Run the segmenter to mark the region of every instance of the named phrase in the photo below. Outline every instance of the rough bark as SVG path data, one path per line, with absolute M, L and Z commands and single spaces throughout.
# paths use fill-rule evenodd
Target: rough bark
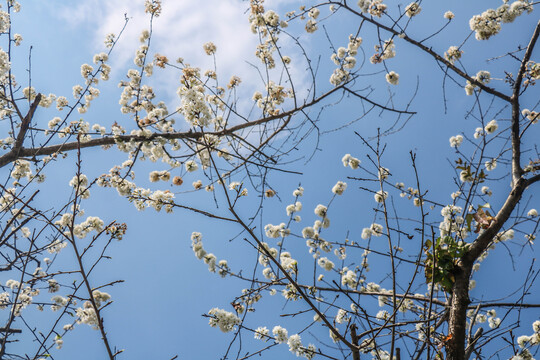
M 465 356 L 465 346 L 467 318 L 467 309 L 470 302 L 468 291 L 470 273 L 471 273 L 470 266 L 467 270 L 460 267 L 455 275 L 455 282 L 452 291 L 452 297 L 450 301 L 449 329 L 449 333 L 452 337 L 446 342 L 447 360 L 463 360 Z

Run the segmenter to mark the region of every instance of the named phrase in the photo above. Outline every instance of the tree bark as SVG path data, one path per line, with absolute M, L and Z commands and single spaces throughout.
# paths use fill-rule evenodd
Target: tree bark
M 464 267 L 460 266 L 455 276 L 455 282 L 452 291 L 452 297 L 450 301 L 449 328 L 449 336 L 451 336 L 446 343 L 447 360 L 465 360 L 465 347 L 467 320 L 467 308 L 470 303 L 469 294 L 469 280 L 471 272 L 471 266 Z

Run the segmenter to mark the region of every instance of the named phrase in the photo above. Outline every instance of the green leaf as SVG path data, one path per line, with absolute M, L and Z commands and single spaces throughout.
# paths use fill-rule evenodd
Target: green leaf
M 466 215 L 465 220 L 466 218 L 467 227 L 467 231 L 471 232 L 471 224 L 474 217 L 474 215 L 470 213 Z

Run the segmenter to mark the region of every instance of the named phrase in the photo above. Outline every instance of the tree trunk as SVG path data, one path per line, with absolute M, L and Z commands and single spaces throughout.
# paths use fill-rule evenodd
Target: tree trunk
M 451 336 L 446 343 L 447 360 L 465 360 L 465 346 L 467 322 L 467 306 L 471 303 L 468 295 L 469 291 L 469 280 L 471 271 L 470 267 L 465 269 L 461 266 L 458 266 L 458 271 L 455 275 L 455 281 L 452 292 L 451 304 L 449 318 L 449 336 Z

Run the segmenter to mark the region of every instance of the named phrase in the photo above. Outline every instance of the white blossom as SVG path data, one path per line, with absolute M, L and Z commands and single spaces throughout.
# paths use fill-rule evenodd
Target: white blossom
M 394 85 L 398 85 L 399 81 L 399 74 L 398 74 L 394 71 L 390 71 L 390 72 L 386 74 L 386 80 L 389 84 Z
M 272 333 L 274 336 L 276 342 L 279 343 L 284 343 L 288 341 L 288 331 L 284 328 L 280 326 L 275 326 L 272 331 Z
M 234 314 L 225 310 L 217 308 L 212 308 L 208 313 L 210 316 L 209 325 L 212 327 L 218 327 L 223 332 L 229 332 L 233 330 L 235 326 L 240 324 L 241 320 Z

